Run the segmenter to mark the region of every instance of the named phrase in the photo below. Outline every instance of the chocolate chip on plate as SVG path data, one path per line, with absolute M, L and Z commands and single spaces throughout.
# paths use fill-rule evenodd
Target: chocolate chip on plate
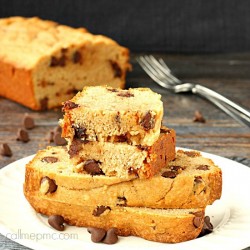
M 100 163 L 98 161 L 92 160 L 87 160 L 84 164 L 84 166 L 83 167 L 86 172 L 92 175 L 102 175 L 104 174 L 102 170 L 99 166 Z
M 194 116 L 193 121 L 196 122 L 205 123 L 206 121 L 201 112 L 197 110 L 197 112 L 196 110 Z
M 57 190 L 57 186 L 54 180 L 50 179 L 50 178 L 46 176 L 41 179 L 40 187 L 40 191 L 44 194 L 53 193 Z
M 104 237 L 103 243 L 108 244 L 114 244 L 118 241 L 118 237 L 116 232 L 116 228 L 110 228 L 107 232 L 105 238 Z
M 92 227 L 88 227 L 87 229 L 90 234 L 91 232 L 91 240 L 96 243 L 100 242 L 104 239 L 106 235 L 106 231 L 104 229 Z
M 8 144 L 6 143 L 4 143 L 0 145 L 0 153 L 1 155 L 11 157 L 12 156 L 12 152 Z
M 35 123 L 33 118 L 28 114 L 26 113 L 23 118 L 23 125 L 25 129 L 33 129 L 35 127 Z
M 59 215 L 51 215 L 50 217 L 49 215 L 48 221 L 49 225 L 53 227 L 55 229 L 59 231 L 64 231 L 65 228 L 64 225 L 65 222 L 63 217 Z
M 19 140 L 23 142 L 28 142 L 29 140 L 29 136 L 27 131 L 23 129 L 18 129 L 17 136 L 17 140 Z
M 54 141 L 56 145 L 61 146 L 63 146 L 67 144 L 67 142 L 65 138 L 61 137 L 61 133 L 60 132 L 56 132 L 55 134 L 54 132 L 53 141 Z

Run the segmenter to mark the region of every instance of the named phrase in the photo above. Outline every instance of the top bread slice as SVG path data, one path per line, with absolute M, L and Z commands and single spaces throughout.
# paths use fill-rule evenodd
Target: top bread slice
M 39 151 L 35 157 L 26 167 L 24 190 L 27 198 L 34 196 L 43 197 L 50 200 L 56 200 L 60 202 L 68 202 L 73 204 L 91 206 L 121 206 L 138 207 L 161 208 L 203 208 L 212 203 L 221 196 L 222 184 L 222 172 L 211 160 L 203 157 L 199 152 L 193 151 L 177 151 L 176 160 L 172 161 L 156 175 L 149 179 L 141 179 L 133 177 L 127 178 L 110 177 L 103 175 L 97 175 L 93 176 L 85 172 L 77 173 L 73 172 L 74 166 L 68 155 L 66 148 L 58 147 L 49 147 L 48 149 Z M 55 188 L 54 192 L 49 192 L 51 189 L 50 184 Z
M 136 88 L 125 90 L 118 89 L 105 86 L 97 86 L 95 87 L 86 87 L 69 101 L 65 102 L 63 109 L 65 113 L 61 122 L 62 130 L 62 136 L 72 141 L 74 137 L 82 140 L 106 142 L 116 142 L 125 139 L 128 144 L 145 146 L 152 146 L 157 140 L 160 134 L 160 130 L 163 114 L 163 104 L 161 100 L 161 96 L 147 88 Z
M 62 102 L 68 100 L 77 93 L 78 90 L 82 90 L 83 86 L 108 84 L 114 87 L 124 87 L 126 71 L 130 69 L 128 49 L 118 45 L 116 42 L 104 36 L 91 34 L 85 28 L 73 28 L 50 21 L 42 20 L 36 17 L 31 18 L 15 17 L 0 19 L 0 95 L 11 99 L 35 110 L 39 110 L 61 106 Z

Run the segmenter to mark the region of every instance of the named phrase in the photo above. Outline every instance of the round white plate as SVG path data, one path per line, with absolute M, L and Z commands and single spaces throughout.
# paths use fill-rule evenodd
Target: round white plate
M 189 250 L 202 249 L 219 249 L 236 250 L 245 248 L 250 246 L 250 168 L 231 160 L 203 152 L 203 156 L 211 158 L 222 170 L 223 174 L 223 190 L 221 199 L 215 202 L 212 206 L 208 206 L 206 210 L 206 215 L 209 215 L 214 226 L 214 231 L 210 234 L 194 240 L 176 244 L 169 244 L 153 242 L 136 237 L 119 237 L 119 242 L 114 245 L 109 245 L 92 243 L 89 234 L 85 228 L 81 228 L 68 226 L 64 232 L 59 232 L 51 228 L 47 222 L 47 218 L 38 214 L 34 211 L 26 200 L 23 194 L 23 188 L 25 165 L 35 156 L 30 156 L 17 161 L 3 168 L 0 172 L 0 233 L 9 238 L 25 246 L 38 250 L 51 250 L 58 249 L 62 250 L 71 249 L 117 249 L 162 249 L 166 250 L 181 249 Z

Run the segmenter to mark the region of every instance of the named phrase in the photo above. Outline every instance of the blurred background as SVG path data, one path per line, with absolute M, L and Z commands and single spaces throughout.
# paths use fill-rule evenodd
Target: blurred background
M 246 0 L 215 0 L 211 1 L 191 0 L 131 0 L 123 1 L 101 0 L 52 0 L 45 0 L 41 1 L 27 0 L 16 1 L 12 0 L 0 0 L 0 17 L 6 17 L 18 15 L 29 17 L 34 16 L 38 16 L 44 19 L 49 19 L 57 22 L 75 27 L 86 27 L 91 33 L 107 35 L 133 51 L 150 51 L 178 53 L 202 53 L 235 52 L 250 51 L 250 1 Z

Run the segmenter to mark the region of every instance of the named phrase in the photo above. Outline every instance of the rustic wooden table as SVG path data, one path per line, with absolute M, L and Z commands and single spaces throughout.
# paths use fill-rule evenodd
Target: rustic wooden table
M 151 80 L 142 70 L 136 62 L 134 57 L 140 54 L 132 54 L 133 71 L 128 74 L 126 87 L 149 87 L 162 95 L 165 111 L 163 123 L 169 127 L 174 128 L 177 134 L 177 146 L 189 148 L 204 151 L 233 159 L 250 167 L 250 129 L 239 124 L 227 115 L 205 100 L 197 96 L 189 94 L 173 94 L 160 87 Z M 175 74 L 182 79 L 203 84 L 208 87 L 222 94 L 250 110 L 250 54 L 214 55 L 174 55 L 156 54 L 156 56 L 162 56 Z M 8 100 L 0 98 L 0 143 L 7 142 L 10 146 L 13 152 L 13 156 L 11 158 L 0 156 L 0 168 L 16 160 L 35 153 L 39 149 L 46 147 L 48 143 L 45 138 L 48 132 L 57 125 L 57 121 L 62 115 L 61 111 L 35 112 Z M 16 140 L 16 133 L 21 124 L 22 117 L 26 112 L 31 114 L 34 118 L 36 123 L 36 128 L 29 132 L 31 140 L 26 144 Z M 17 244 L 0 235 L 0 249 L 27 249 L 27 248 Z M 194 112 L 200 110 L 206 119 L 206 123 L 197 123 L 193 122 Z

